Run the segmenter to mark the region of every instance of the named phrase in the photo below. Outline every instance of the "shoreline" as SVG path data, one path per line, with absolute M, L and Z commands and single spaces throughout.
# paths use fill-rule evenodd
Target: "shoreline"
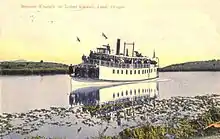
M 0 75 L 3 76 L 11 76 L 16 75 L 20 76 L 35 75 L 49 75 L 68 74 L 69 72 L 69 65 L 60 63 L 49 62 L 45 62 L 41 61 L 39 62 L 0 62 Z M 160 73 L 165 72 L 220 72 L 220 68 L 218 68 L 218 64 L 216 63 L 215 67 L 205 67 L 199 66 L 195 67 L 190 67 L 189 65 L 177 64 L 172 65 L 157 69 Z M 194 62 L 189 62 L 192 63 Z M 205 63 L 207 62 L 202 62 Z
M 187 71 L 185 72 L 190 71 L 194 71 L 198 72 L 202 71 L 206 72 L 204 71 L 211 71 L 215 72 L 216 71 L 220 71 L 220 60 L 217 60 L 213 59 L 215 60 L 199 61 L 194 61 L 182 63 L 174 64 L 169 65 L 162 68 L 161 67 L 159 71 L 167 72 L 168 71 L 175 71 L 173 72 L 179 71 L 183 71 L 181 72 Z
M 43 63 L 46 65 L 42 66 L 40 64 L 38 61 L 38 63 L 39 65 L 38 65 L 34 67 L 17 67 L 7 68 L 9 67 L 4 68 L 3 66 L 3 69 L 0 63 L 0 75 L 3 76 L 20 76 L 37 75 L 54 75 L 65 74 L 69 74 L 69 69 L 68 65 L 62 65 L 56 66 L 56 63 L 51 66 L 50 63 Z M 159 73 L 168 72 L 220 72 L 220 69 L 203 69 L 187 70 L 173 69 L 159 68 Z
M 38 62 L 24 61 L 26 62 L 8 61 L 0 62 L 0 75 L 47 75 L 64 74 L 68 74 L 69 70 L 69 65 L 60 63 L 50 62 L 43 62 L 43 60 L 42 60 Z M 168 66 L 162 67 L 157 70 L 160 72 L 220 72 L 220 60 L 209 60 L 207 61 L 198 61 L 181 63 L 177 64 L 173 64 Z
M 68 72 L 68 68 L 53 69 L 45 68 L 44 69 L 42 68 L 40 69 L 1 69 L 0 71 L 0 75 L 3 76 L 22 76 L 37 75 L 55 75 L 64 74 L 68 74 L 69 70 Z
M 69 73 L 68 69 L 62 69 L 56 70 L 58 69 L 32 69 L 34 70 L 28 69 L 29 70 L 21 69 L 9 69 L 11 70 L 6 69 L 2 69 L 1 71 L 0 69 L 0 76 L 39 76 L 56 75 L 69 75 Z M 220 72 L 220 70 L 218 71 L 203 70 L 199 70 L 195 71 L 196 70 L 188 71 L 183 71 L 185 70 L 181 71 L 167 70 L 165 71 L 159 71 L 159 73 L 164 73 L 168 72 L 172 73 L 173 71 L 173 73 L 188 72 L 195 72 L 199 73 L 204 72 Z
M 160 68 L 159 72 L 162 72 L 160 73 L 165 72 L 220 72 L 220 70 L 161 70 Z
M 24 76 L 29 75 L 48 75 L 63 74 L 67 74 L 69 71 L 69 66 L 65 64 L 49 62 L 45 62 L 39 61 L 41 62 L 1 62 L 0 65 L 0 75 L 4 76 L 5 75 L 24 75 Z

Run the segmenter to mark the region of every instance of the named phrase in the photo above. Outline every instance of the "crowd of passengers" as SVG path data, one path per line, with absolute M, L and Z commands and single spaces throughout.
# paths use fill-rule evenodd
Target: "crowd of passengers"
M 113 63 L 113 62 L 117 64 L 132 64 L 132 59 L 130 58 L 115 57 L 111 55 L 105 54 L 94 53 L 93 51 L 90 51 L 90 53 L 88 57 L 84 55 L 82 57 L 83 62 L 86 63 L 92 63 L 97 62 L 97 64 L 99 60 L 106 61 L 106 63 Z M 143 59 L 135 58 L 133 60 L 133 64 L 157 64 L 157 62 L 146 58 L 147 59 Z M 98 61 L 93 61 L 96 60 Z
M 99 68 L 92 66 L 86 66 L 80 65 L 72 66 L 72 63 L 69 67 L 69 73 L 70 75 L 74 73 L 74 76 L 77 77 L 92 78 L 98 78 L 99 76 Z
M 94 67 L 80 66 L 76 66 L 75 69 L 75 77 L 79 77 L 90 78 L 98 78 L 99 76 L 99 68 Z

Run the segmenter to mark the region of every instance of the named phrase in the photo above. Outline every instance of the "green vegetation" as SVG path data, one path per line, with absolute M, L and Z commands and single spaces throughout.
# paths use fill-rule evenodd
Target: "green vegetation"
M 203 114 L 196 119 L 189 119 L 183 118 L 176 121 L 171 121 L 165 125 L 160 125 L 156 126 L 149 123 L 147 123 L 140 127 L 128 128 L 119 133 L 118 135 L 114 136 L 105 136 L 101 133 L 98 137 L 94 137 L 94 139 L 125 139 L 129 138 L 136 139 L 166 139 L 167 134 L 175 136 L 175 139 L 185 139 L 195 137 L 202 137 L 206 136 L 217 135 L 220 133 L 220 129 L 212 127 L 206 128 L 209 125 L 220 121 L 220 109 L 219 107 L 215 107 L 213 103 L 211 108 L 210 107 L 208 111 Z M 104 109 L 109 108 L 115 107 L 117 105 L 108 105 L 104 107 L 89 106 L 85 106 L 83 109 L 88 111 L 93 114 Z M 118 104 L 117 107 L 123 106 L 123 104 Z M 103 118 L 107 120 L 109 118 L 107 117 Z
M 48 62 L 43 62 L 43 60 L 39 61 L 41 62 L 1 62 L 0 65 L 0 75 L 40 75 L 57 74 L 64 74 L 68 73 L 68 65 L 56 63 Z
M 149 123 L 145 123 L 144 125 L 139 127 L 127 128 L 122 131 L 117 135 L 113 136 L 105 136 L 104 133 L 100 133 L 98 137 L 93 137 L 93 139 L 168 139 L 167 136 L 168 134 L 173 136 L 177 139 L 185 139 L 192 138 L 205 137 L 209 137 L 215 135 L 219 135 L 220 131 L 220 129 L 219 128 L 211 127 L 207 128 L 208 125 L 215 123 L 220 121 L 220 108 L 215 106 L 214 107 L 214 103 L 213 106 L 203 114 L 196 119 L 188 119 L 184 118 L 177 120 L 179 121 L 173 121 L 166 124 L 168 125 L 153 125 Z M 34 137 L 29 137 L 25 139 L 48 139 L 45 137 L 38 136 Z M 90 107 L 89 109 L 94 111 L 94 109 L 99 109 L 97 108 L 92 108 Z M 62 139 L 60 138 L 50 138 L 53 139 Z M 64 139 L 66 138 L 61 138 Z
M 141 127 L 137 127 L 132 129 L 128 128 L 119 133 L 119 135 L 112 137 L 108 136 L 104 136 L 98 137 L 96 138 L 105 139 L 125 139 L 129 138 L 140 139 L 166 139 L 166 134 L 167 134 L 175 136 L 175 139 L 185 139 L 189 138 L 216 135 L 220 133 L 220 129 L 213 127 L 205 128 L 209 125 L 216 122 L 220 121 L 220 108 L 213 107 L 210 109 L 202 115 L 197 119 L 189 120 L 183 119 L 179 119 L 175 124 L 174 122 L 167 125 L 155 126 L 148 124 L 145 125 Z
M 179 64 L 175 64 L 161 68 L 160 69 L 161 72 L 179 71 L 220 71 L 220 60 L 209 60 L 207 61 L 202 61 L 188 62 Z

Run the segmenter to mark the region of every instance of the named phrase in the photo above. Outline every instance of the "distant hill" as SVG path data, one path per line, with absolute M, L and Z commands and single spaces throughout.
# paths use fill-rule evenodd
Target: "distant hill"
M 198 61 L 182 63 L 178 64 L 174 64 L 161 68 L 160 69 L 161 72 L 178 71 L 220 71 L 220 60 L 209 60 L 207 61 Z
M 16 60 L 0 60 L 0 62 L 28 62 L 28 61 L 23 59 L 20 59 Z
M 21 59 L 17 59 L 19 60 L 10 61 L 13 62 L 27 62 L 27 60 Z

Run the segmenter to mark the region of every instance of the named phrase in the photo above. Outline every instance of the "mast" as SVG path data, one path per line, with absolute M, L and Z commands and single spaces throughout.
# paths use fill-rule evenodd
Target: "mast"
M 133 41 L 133 46 L 132 53 L 132 57 L 134 57 L 134 43 Z
M 153 58 L 156 58 L 155 50 L 154 48 L 153 54 Z
M 126 45 L 125 41 L 124 43 L 124 56 L 126 56 L 126 51 L 125 53 L 126 48 L 125 44 Z

